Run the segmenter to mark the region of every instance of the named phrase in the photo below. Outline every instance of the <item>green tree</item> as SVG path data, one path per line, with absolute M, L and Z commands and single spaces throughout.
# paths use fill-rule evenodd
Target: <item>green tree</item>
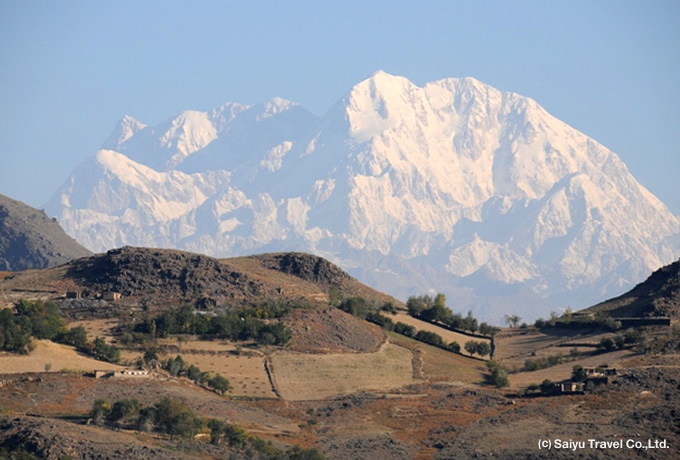
M 456 353 L 460 353 L 461 346 L 460 348 L 460 346 L 455 340 L 447 345 L 447 349 L 452 352 Z
M 143 361 L 147 364 L 149 364 L 153 362 L 158 360 L 158 355 L 157 350 L 155 347 L 151 347 L 146 350 L 143 357 Z
M 107 419 L 110 413 L 111 409 L 111 405 L 107 400 L 103 399 L 98 399 L 94 401 L 93 406 L 90 412 L 90 416 L 96 425 L 103 425 L 105 420 Z
M 489 354 L 490 352 L 490 345 L 486 342 L 477 342 L 476 351 L 476 353 L 483 357 Z
M 195 415 L 188 405 L 182 401 L 165 397 L 154 406 L 156 410 L 157 425 L 161 428 L 163 432 L 169 434 L 171 438 L 178 436 L 185 438 L 191 437 L 201 426 L 201 421 Z
M 441 347 L 445 344 L 441 336 L 435 333 L 428 331 L 421 330 L 417 332 L 414 338 L 417 340 L 434 346 Z
M 120 361 L 120 350 L 116 347 L 112 345 L 107 344 L 102 338 L 99 337 L 94 340 L 92 354 L 98 359 L 104 360 L 109 362 L 116 363 Z
M 217 374 L 208 381 L 208 385 L 215 390 L 221 393 L 224 393 L 231 390 L 230 382 L 224 377 L 219 374 Z
M 199 382 L 201 378 L 201 372 L 199 368 L 194 365 L 190 365 L 188 369 L 187 370 L 187 377 L 193 381 L 195 382 Z
M 554 384 L 551 380 L 547 379 L 545 379 L 540 385 L 541 392 L 544 394 L 550 394 L 554 393 L 555 389 Z
M 402 322 L 397 322 L 394 326 L 394 331 L 405 336 L 409 337 L 413 337 L 416 335 L 416 331 L 414 327 L 410 325 L 408 325 Z
M 615 344 L 613 340 L 608 337 L 606 337 L 601 339 L 598 346 L 605 351 L 608 352 L 613 350 Z
M 586 380 L 587 378 L 587 374 L 584 368 L 580 365 L 574 365 L 572 368 L 572 373 L 571 377 L 572 381 L 577 382 L 582 382 Z
M 489 378 L 492 384 L 494 384 L 498 388 L 503 388 L 509 386 L 509 381 L 507 371 L 503 368 L 494 360 L 487 361 L 487 367 L 490 371 L 490 375 Z
M 478 352 L 477 342 L 475 341 L 467 341 L 464 346 L 465 350 L 471 355 L 473 355 Z
M 125 399 L 117 401 L 112 406 L 107 418 L 111 421 L 115 422 L 127 419 L 138 416 L 141 406 L 140 402 L 136 399 Z

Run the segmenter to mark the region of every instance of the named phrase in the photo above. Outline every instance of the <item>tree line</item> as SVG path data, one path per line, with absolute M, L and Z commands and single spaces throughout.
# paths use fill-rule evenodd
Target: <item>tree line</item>
M 389 303 L 383 305 L 378 311 L 372 310 L 370 304 L 366 299 L 359 297 L 354 297 L 342 300 L 337 307 L 346 312 L 378 325 L 383 329 L 397 333 L 424 343 L 456 353 L 461 353 L 461 345 L 455 341 L 448 343 L 438 334 L 434 332 L 423 330 L 418 330 L 413 326 L 404 323 L 399 321 L 395 323 L 391 318 L 381 313 L 384 312 L 396 313 L 396 309 Z M 491 350 L 490 346 L 487 342 L 470 340 L 464 344 L 464 349 L 471 355 L 479 354 L 482 358 L 489 354 Z
M 136 399 L 121 399 L 112 404 L 103 398 L 95 400 L 89 414 L 92 421 L 99 426 L 121 427 L 146 432 L 155 432 L 167 435 L 172 439 L 176 438 L 191 439 L 199 433 L 207 433 L 212 445 L 225 445 L 249 458 L 256 458 L 278 460 L 322 460 L 323 456 L 316 448 L 306 449 L 297 445 L 285 451 L 278 448 L 270 442 L 248 434 L 243 428 L 219 419 L 209 418 L 202 418 L 196 415 L 185 401 L 164 397 L 153 405 L 144 406 Z
M 256 307 L 244 307 L 211 315 L 197 313 L 190 305 L 186 305 L 170 309 L 153 318 L 145 320 L 135 326 L 134 331 L 147 334 L 154 340 L 159 337 L 163 338 L 173 334 L 193 334 L 208 338 L 214 337 L 231 340 L 253 340 L 262 345 L 284 345 L 289 342 L 292 336 L 290 330 L 278 319 L 288 314 L 290 307 L 277 304 L 270 304 Z
M 32 339 L 45 339 L 73 346 L 79 350 L 98 359 L 116 363 L 120 360 L 120 350 L 113 345 L 108 344 L 101 338 L 96 338 L 93 342 L 89 341 L 85 329 L 79 326 L 74 328 L 67 328 L 56 304 L 51 302 L 20 300 L 14 304 L 14 312 L 10 309 L 0 309 L 0 350 L 16 353 L 26 354 L 34 348 Z
M 469 310 L 466 316 L 454 312 L 446 306 L 446 299 L 444 294 L 439 293 L 434 298 L 428 295 L 418 296 L 411 296 L 407 301 L 406 305 L 409 315 L 427 322 L 443 324 L 451 329 L 457 330 L 468 331 L 473 333 L 477 332 L 482 335 L 492 337 L 499 329 L 484 322 L 480 324 Z

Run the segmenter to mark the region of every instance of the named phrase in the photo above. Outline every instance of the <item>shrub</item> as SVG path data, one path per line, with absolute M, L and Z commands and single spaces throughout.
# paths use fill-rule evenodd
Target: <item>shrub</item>
M 555 388 L 554 384 L 551 380 L 547 379 L 545 379 L 540 385 L 540 389 L 542 393 L 547 395 L 552 394 L 555 392 Z
M 629 329 L 625 331 L 624 336 L 624 342 L 628 344 L 635 344 L 639 343 L 642 339 L 642 335 L 641 334 L 638 330 L 633 329 Z
M 489 378 L 492 384 L 494 384 L 498 388 L 503 388 L 509 386 L 509 379 L 506 370 L 499 365 L 496 361 L 492 360 L 487 362 L 487 367 L 490 371 L 490 375 Z
M 58 342 L 73 346 L 81 350 L 86 348 L 88 340 L 86 330 L 81 326 L 77 326 L 79 327 L 72 328 L 64 332 L 58 336 Z
M 606 337 L 600 340 L 598 347 L 603 350 L 607 352 L 612 351 L 614 347 L 614 342 L 611 338 L 607 337 Z
M 190 437 L 200 428 L 202 423 L 185 402 L 165 397 L 154 406 L 156 415 L 156 424 L 164 433 L 169 434 L 172 438 L 177 435 L 186 438 Z
M 441 336 L 433 332 L 420 330 L 416 333 L 415 338 L 417 340 L 434 346 L 441 347 L 443 346 L 444 342 Z
M 133 417 L 137 417 L 138 416 L 141 405 L 138 400 L 134 399 L 124 399 L 116 402 L 112 406 L 107 418 L 111 421 L 115 422 Z
M 96 425 L 102 425 L 107 417 L 108 417 L 111 410 L 111 405 L 107 400 L 103 399 L 97 399 L 93 404 L 93 406 L 90 412 L 90 416 Z
M 478 352 L 477 351 L 477 343 L 479 342 L 473 341 L 467 341 L 464 346 L 465 350 L 470 354 L 473 355 Z
M 490 352 L 490 345 L 486 342 L 477 342 L 477 346 L 476 353 L 483 357 L 489 354 Z
M 95 358 L 113 363 L 118 363 L 120 360 L 120 351 L 116 346 L 107 344 L 103 339 L 98 337 L 94 341 L 92 349 L 92 354 Z
M 367 320 L 378 325 L 382 328 L 388 330 L 394 330 L 394 322 L 388 317 L 376 312 L 371 312 L 366 315 L 366 320 Z
M 224 377 L 218 374 L 217 374 L 208 381 L 208 386 L 217 391 L 221 393 L 224 393 L 232 389 L 231 388 L 229 381 Z
M 460 349 L 461 349 L 460 345 L 455 341 L 449 343 L 446 348 L 450 351 L 456 353 L 460 353 Z
M 582 382 L 586 380 L 587 378 L 587 374 L 583 367 L 580 365 L 575 365 L 572 369 L 572 375 L 571 377 L 572 381 L 577 382 Z
M 397 322 L 394 326 L 394 331 L 405 336 L 413 338 L 416 334 L 416 330 L 413 326 L 405 324 L 406 323 L 401 322 Z
M 366 299 L 359 297 L 352 297 L 342 301 L 338 307 L 342 310 L 353 315 L 361 318 L 365 318 L 369 311 L 368 305 Z

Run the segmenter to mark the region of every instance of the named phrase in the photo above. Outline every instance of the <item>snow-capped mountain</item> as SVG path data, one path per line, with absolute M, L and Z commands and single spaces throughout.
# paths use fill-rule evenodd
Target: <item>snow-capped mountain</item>
M 329 258 L 365 282 L 399 297 L 430 292 L 445 292 L 454 311 L 470 308 L 483 318 L 499 324 L 505 313 L 516 313 L 529 320 L 560 306 L 583 307 L 624 291 L 656 269 L 680 256 L 680 223 L 655 196 L 638 184 L 615 153 L 550 115 L 532 99 L 500 91 L 471 78 L 441 80 L 418 87 L 405 78 L 379 72 L 355 86 L 322 117 L 316 117 L 298 105 L 278 98 L 252 107 L 231 103 L 209 112 L 188 111 L 154 128 L 125 116 L 98 153 L 78 168 L 46 207 L 69 233 L 92 250 L 101 251 L 124 244 L 173 247 L 219 256 L 282 250 L 306 250 Z

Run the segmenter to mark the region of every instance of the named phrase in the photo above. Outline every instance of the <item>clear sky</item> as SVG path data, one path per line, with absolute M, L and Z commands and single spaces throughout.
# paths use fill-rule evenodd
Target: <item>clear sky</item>
M 355 84 L 379 69 L 406 77 L 419 85 L 442 78 L 471 76 L 500 89 L 529 96 L 559 118 L 615 151 L 642 184 L 663 200 L 676 216 L 680 210 L 680 1 L 632 1 L 347 1 L 105 1 L 0 1 L 0 192 L 38 207 L 48 201 L 76 165 L 95 152 L 125 113 L 153 126 L 186 109 L 209 110 L 228 101 L 255 104 L 276 96 L 294 100 L 320 116 Z

